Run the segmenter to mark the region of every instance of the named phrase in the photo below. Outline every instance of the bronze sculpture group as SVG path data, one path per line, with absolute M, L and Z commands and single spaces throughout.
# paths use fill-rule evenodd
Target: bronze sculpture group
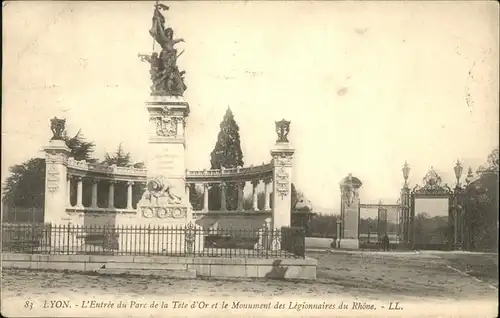
M 149 32 L 155 41 L 161 46 L 161 50 L 160 54 L 154 52 L 150 55 L 140 55 L 141 59 L 149 62 L 151 66 L 150 73 L 152 82 L 151 91 L 151 95 L 182 96 L 187 87 L 184 82 L 185 71 L 179 71 L 177 64 L 177 59 L 182 53 L 178 55 L 174 45 L 180 42 L 184 42 L 184 39 L 174 39 L 174 33 L 172 28 L 165 28 L 165 18 L 160 10 L 168 10 L 168 7 L 162 4 L 156 4 L 152 20 L 152 26 Z

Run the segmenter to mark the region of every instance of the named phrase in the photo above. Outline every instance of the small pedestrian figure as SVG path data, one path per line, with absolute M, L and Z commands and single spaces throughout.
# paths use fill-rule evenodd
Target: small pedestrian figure
M 385 233 L 382 239 L 383 247 L 384 251 L 389 251 L 389 238 L 387 234 L 388 233 Z

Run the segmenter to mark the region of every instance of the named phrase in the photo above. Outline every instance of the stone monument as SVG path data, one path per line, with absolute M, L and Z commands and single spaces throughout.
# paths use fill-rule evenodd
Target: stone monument
M 193 235 L 194 231 L 200 231 L 199 226 L 195 225 L 192 218 L 192 210 L 186 190 L 185 173 L 185 153 L 186 149 L 185 134 L 186 121 L 190 111 L 189 105 L 184 99 L 183 95 L 187 87 L 184 82 L 185 71 L 180 71 L 177 64 L 177 59 L 182 53 L 178 54 L 175 45 L 185 40 L 173 38 L 173 29 L 165 26 L 165 17 L 162 12 L 169 10 L 168 6 L 157 3 L 154 7 L 152 26 L 149 32 L 153 39 L 153 52 L 149 54 L 139 54 L 140 60 L 149 62 L 151 79 L 150 95 L 145 104 L 149 115 L 148 141 L 147 180 L 145 191 L 137 207 L 137 218 L 133 221 L 137 224 L 165 227 L 176 227 L 183 229 L 175 235 L 159 235 L 159 246 L 168 242 L 173 250 L 186 251 L 193 250 L 194 246 L 203 247 L 202 235 Z M 160 53 L 154 52 L 154 42 L 160 45 Z
M 162 12 L 170 8 L 162 4 L 155 4 L 152 20 L 152 26 L 149 32 L 153 39 L 160 47 L 160 53 L 154 52 L 149 55 L 139 54 L 141 60 L 149 62 L 151 78 L 150 96 L 145 104 L 149 115 L 148 140 L 147 179 L 146 189 L 138 205 L 138 216 L 140 220 L 134 221 L 141 224 L 163 225 L 187 225 L 191 220 L 191 209 L 185 188 L 185 132 L 186 120 L 189 114 L 189 105 L 184 99 L 183 94 L 187 87 L 184 83 L 184 71 L 180 72 L 177 63 L 178 54 L 175 45 L 185 40 L 173 38 L 173 28 L 165 28 L 165 17 Z
M 359 249 L 359 229 L 360 207 L 359 189 L 363 183 L 358 179 L 350 174 L 340 182 L 341 196 L 341 229 L 339 247 L 347 249 Z

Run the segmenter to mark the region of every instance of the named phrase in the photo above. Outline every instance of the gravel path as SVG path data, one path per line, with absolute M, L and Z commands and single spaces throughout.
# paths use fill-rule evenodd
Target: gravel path
M 497 302 L 497 291 L 488 281 L 478 280 L 452 265 L 460 267 L 455 260 L 458 256 L 446 256 L 422 253 L 343 252 L 336 251 L 332 253 L 309 252 L 308 256 L 318 259 L 317 282 L 295 281 L 253 280 L 248 279 L 236 280 L 223 280 L 203 279 L 189 280 L 132 276 L 89 275 L 72 273 L 7 269 L 2 271 L 2 304 L 17 302 L 19 306 L 28 299 L 40 302 L 47 299 L 69 299 L 73 303 L 81 302 L 82 299 L 126 299 L 151 299 L 160 296 L 166 299 L 239 299 L 249 302 L 276 299 L 315 299 L 320 300 L 361 299 L 365 301 L 383 301 L 387 303 L 394 300 L 402 302 L 429 301 L 484 301 Z M 463 259 L 474 258 L 474 263 L 491 261 L 492 257 L 465 254 L 458 257 L 464 264 Z M 74 316 L 74 311 L 61 311 L 58 313 Z

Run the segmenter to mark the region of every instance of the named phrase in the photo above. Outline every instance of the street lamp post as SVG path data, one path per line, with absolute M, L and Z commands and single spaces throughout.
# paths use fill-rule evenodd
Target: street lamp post
M 463 226 L 462 227 L 463 218 L 461 208 L 462 210 L 461 203 L 461 199 L 462 189 L 460 184 L 460 180 L 463 172 L 463 166 L 458 159 L 455 165 L 454 170 L 456 180 L 456 184 L 454 192 L 454 213 L 453 218 L 454 224 L 453 228 L 454 238 L 454 244 L 455 248 L 459 246 L 463 236 L 462 230 Z
M 402 234 L 404 243 L 410 243 L 410 225 L 411 227 L 410 220 L 410 193 L 408 185 L 408 180 L 410 171 L 410 167 L 406 161 L 405 162 L 402 169 L 404 180 L 404 184 L 402 190 L 401 200 L 402 222 Z

